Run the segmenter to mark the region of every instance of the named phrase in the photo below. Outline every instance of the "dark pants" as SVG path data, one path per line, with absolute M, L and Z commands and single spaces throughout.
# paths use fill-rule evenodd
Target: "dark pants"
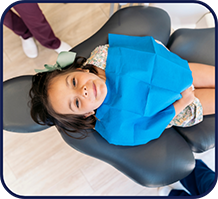
M 209 168 L 200 160 L 196 160 L 196 164 L 195 168 L 189 176 L 180 181 L 185 188 L 191 193 L 189 194 L 182 190 L 172 190 L 169 195 L 170 196 L 189 196 L 190 194 L 193 196 L 200 195 L 206 193 L 211 187 L 215 179 L 215 172 L 214 172 Z
M 3 23 L 16 34 L 20 36 L 24 39 L 26 39 L 33 36 L 35 39 L 39 41 L 39 43 L 45 47 L 52 49 L 57 49 L 60 45 L 60 41 L 55 35 L 49 24 L 39 7 L 37 3 L 23 3 L 16 5 L 13 7 L 17 12 L 20 16 L 20 17 L 10 10 L 6 13 Z

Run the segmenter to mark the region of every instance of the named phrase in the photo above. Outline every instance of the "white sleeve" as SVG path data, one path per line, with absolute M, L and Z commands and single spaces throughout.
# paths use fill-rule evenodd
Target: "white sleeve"
M 169 51 L 169 49 L 161 42 L 157 40 L 155 40 L 157 43 L 163 46 Z

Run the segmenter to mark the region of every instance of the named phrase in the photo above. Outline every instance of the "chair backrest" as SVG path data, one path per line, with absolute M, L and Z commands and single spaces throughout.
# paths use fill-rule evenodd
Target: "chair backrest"
M 163 132 L 159 139 L 150 142 L 144 145 L 133 147 L 124 147 L 111 145 L 102 138 L 96 131 L 92 130 L 88 137 L 82 140 L 73 139 L 62 132 L 60 132 L 64 140 L 72 147 L 81 152 L 102 160 L 112 165 L 135 181 L 145 186 L 154 187 L 166 185 L 181 179 L 188 175 L 193 169 L 195 164 L 193 155 L 186 141 L 172 128 Z M 151 36 L 167 45 L 170 33 L 170 19 L 166 12 L 160 9 L 150 7 L 136 6 L 122 9 L 115 13 L 100 30 L 88 39 L 72 49 L 77 55 L 87 57 L 96 46 L 107 43 L 107 37 L 108 33 L 144 36 L 147 35 Z M 22 76 L 4 82 L 4 129 L 16 132 L 33 132 L 47 127 L 40 126 L 36 124 L 31 120 L 27 104 L 29 100 L 28 95 L 29 89 L 31 85 L 31 76 Z
M 160 41 L 164 44 L 167 45 L 169 39 L 170 33 L 170 19 L 167 13 L 159 8 L 155 8 L 142 6 L 135 6 L 133 7 L 128 7 L 120 10 L 113 14 L 112 16 L 96 33 L 86 40 L 72 49 L 70 50 L 76 52 L 78 56 L 89 57 L 92 50 L 99 45 L 103 45 L 108 43 L 108 33 L 122 34 L 126 35 L 141 36 L 151 36 Z

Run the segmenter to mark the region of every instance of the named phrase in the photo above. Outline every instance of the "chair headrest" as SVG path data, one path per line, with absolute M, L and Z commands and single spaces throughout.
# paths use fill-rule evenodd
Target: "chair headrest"
M 43 130 L 49 127 L 50 126 L 43 126 L 38 124 L 34 122 L 30 116 L 30 109 L 28 105 L 29 99 L 30 101 L 29 93 L 32 83 L 32 75 L 28 75 L 24 76 L 21 76 L 13 78 L 4 82 L 3 85 L 3 129 L 8 131 L 25 133 L 26 132 L 35 132 Z

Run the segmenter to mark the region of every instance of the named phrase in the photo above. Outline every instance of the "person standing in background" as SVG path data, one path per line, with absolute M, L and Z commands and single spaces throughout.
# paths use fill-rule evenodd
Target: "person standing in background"
M 56 37 L 52 29 L 41 10 L 37 3 L 20 3 L 13 7 L 20 16 L 16 15 L 11 9 L 7 12 L 4 19 L 3 24 L 10 29 L 21 38 L 23 50 L 27 57 L 34 58 L 38 56 L 38 52 L 36 44 L 34 38 L 43 46 L 50 49 L 54 49 L 58 54 L 62 51 L 69 51 L 72 47 L 68 44 L 62 41 Z
M 197 196 L 205 194 L 211 189 L 216 179 L 216 175 L 215 172 L 210 169 L 202 160 L 198 159 L 196 159 L 196 164 L 195 168 L 187 177 L 172 185 L 166 186 L 162 188 L 159 189 L 159 195 L 162 196 Z M 182 187 L 186 189 L 181 189 Z

